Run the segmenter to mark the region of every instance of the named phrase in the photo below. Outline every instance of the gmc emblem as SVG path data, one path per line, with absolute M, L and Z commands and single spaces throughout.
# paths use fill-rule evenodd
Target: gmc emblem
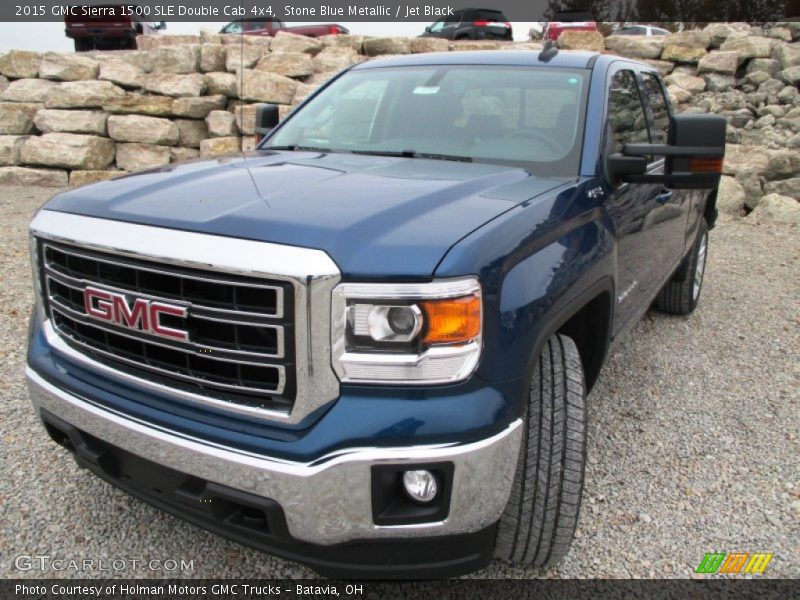
M 86 287 L 83 294 L 85 311 L 88 316 L 95 319 L 115 324 L 127 328 L 182 341 L 189 341 L 188 332 L 161 325 L 161 315 L 169 315 L 181 318 L 186 318 L 188 312 L 187 308 L 156 301 L 152 301 L 142 298 L 136 298 L 131 306 L 125 294 L 116 293 L 92 287 Z

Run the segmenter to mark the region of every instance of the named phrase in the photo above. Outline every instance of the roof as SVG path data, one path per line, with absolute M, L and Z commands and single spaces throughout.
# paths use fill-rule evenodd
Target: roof
M 487 65 L 510 66 L 542 66 L 568 68 L 588 68 L 590 60 L 601 55 L 595 52 L 575 51 L 559 51 L 551 60 L 544 62 L 539 60 L 540 50 L 490 50 L 488 51 L 473 51 L 430 53 L 424 53 L 394 56 L 365 62 L 355 66 L 353 70 L 387 67 L 418 66 L 433 65 Z

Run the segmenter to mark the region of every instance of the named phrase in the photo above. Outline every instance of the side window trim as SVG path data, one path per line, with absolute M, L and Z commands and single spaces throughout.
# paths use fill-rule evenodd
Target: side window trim
M 668 117 L 672 116 L 672 108 L 660 77 L 652 71 L 641 70 L 637 70 L 636 75 L 637 83 L 644 108 L 647 121 L 648 135 L 651 143 L 657 143 L 656 122 L 652 106 L 649 99 L 649 94 L 645 82 L 645 77 L 649 76 L 654 80 L 660 91 Z M 665 157 L 650 156 L 651 160 L 648 163 L 648 172 L 662 167 L 665 162 Z
M 651 132 L 649 125 L 649 116 L 647 104 L 643 95 L 638 66 L 633 64 L 620 61 L 612 64 L 607 73 L 605 84 L 606 94 L 603 112 L 603 120 L 604 124 L 608 123 L 609 115 L 609 108 L 611 99 L 610 90 L 615 77 L 622 71 L 628 71 L 633 75 L 641 107 L 645 115 L 646 124 L 648 136 L 648 141 L 652 141 Z M 604 137 L 604 147 L 608 147 L 608 141 L 607 137 L 609 129 L 606 124 Z

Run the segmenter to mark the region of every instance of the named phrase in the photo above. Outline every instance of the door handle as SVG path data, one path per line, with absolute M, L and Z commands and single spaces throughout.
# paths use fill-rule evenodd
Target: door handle
M 667 203 L 671 198 L 673 194 L 673 190 L 667 188 L 663 188 L 660 193 L 656 197 L 656 201 L 661 204 Z

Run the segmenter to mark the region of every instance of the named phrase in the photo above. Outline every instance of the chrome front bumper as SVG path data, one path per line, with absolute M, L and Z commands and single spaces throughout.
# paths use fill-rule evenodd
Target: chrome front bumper
M 297 540 L 320 545 L 328 545 L 359 539 L 392 539 L 450 535 L 475 532 L 496 522 L 506 505 L 515 473 L 521 436 L 521 420 L 516 420 L 498 434 L 478 442 L 387 448 L 351 448 L 335 452 L 308 463 L 291 462 L 212 444 L 143 422 L 113 411 L 56 387 L 28 368 L 26 372 L 32 402 L 37 411 L 43 409 L 89 434 L 143 458 L 181 472 L 274 500 L 283 508 L 290 534 Z M 378 526 L 373 523 L 371 500 L 371 466 L 385 464 L 398 465 L 450 461 L 455 467 L 449 516 L 443 521 L 414 525 Z

